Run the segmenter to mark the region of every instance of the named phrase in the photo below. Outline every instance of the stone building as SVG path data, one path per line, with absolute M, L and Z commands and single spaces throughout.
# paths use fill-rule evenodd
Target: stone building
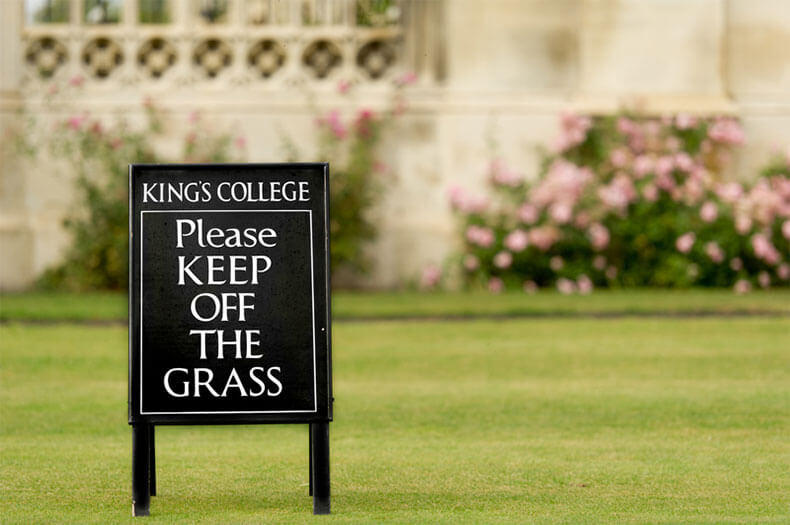
M 537 168 L 536 146 L 548 143 L 557 131 L 557 116 L 563 109 L 604 113 L 626 106 L 650 112 L 731 113 L 742 118 L 749 143 L 737 161 L 735 177 L 750 178 L 772 148 L 790 146 L 790 4 L 784 0 L 346 0 L 1 0 L 0 13 L 0 128 L 18 123 L 20 107 L 44 118 L 65 110 L 48 103 L 52 86 L 78 76 L 85 84 L 69 99 L 68 109 L 111 118 L 119 114 L 134 120 L 146 95 L 180 120 L 199 109 L 209 121 L 238 130 L 247 138 L 247 161 L 264 162 L 282 160 L 282 132 L 310 144 L 315 110 L 307 105 L 306 91 L 319 109 L 368 107 L 381 110 L 388 102 L 394 79 L 404 72 L 416 72 L 418 81 L 408 91 L 408 111 L 389 132 L 381 155 L 395 175 L 387 185 L 378 214 L 381 234 L 373 250 L 376 265 L 366 284 L 388 288 L 416 276 L 424 263 L 441 261 L 453 248 L 455 229 L 445 195 L 450 184 L 480 187 L 495 143 L 498 155 L 531 176 Z M 0 166 L 0 289 L 23 289 L 46 267 L 58 259 L 66 240 L 60 221 L 73 202 L 73 189 L 62 169 L 31 169 L 29 162 L 13 158 L 5 148 Z M 337 93 L 339 80 L 355 84 L 353 98 Z

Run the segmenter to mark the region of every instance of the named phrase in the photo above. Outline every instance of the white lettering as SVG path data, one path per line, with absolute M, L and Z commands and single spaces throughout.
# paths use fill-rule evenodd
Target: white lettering
M 269 392 L 266 394 L 270 397 L 275 397 L 279 395 L 282 391 L 282 383 L 278 379 L 274 377 L 272 371 L 275 370 L 279 372 L 281 371 L 280 367 L 270 367 L 267 373 L 267 377 L 280 388 L 275 392 Z
M 164 386 L 166 390 L 171 396 L 176 397 L 185 397 L 189 395 L 189 381 L 184 381 L 183 384 L 184 389 L 183 393 L 177 393 L 173 391 L 170 385 L 169 379 L 171 374 L 176 371 L 182 372 L 188 374 L 188 370 L 183 368 L 174 368 L 167 371 L 164 377 Z

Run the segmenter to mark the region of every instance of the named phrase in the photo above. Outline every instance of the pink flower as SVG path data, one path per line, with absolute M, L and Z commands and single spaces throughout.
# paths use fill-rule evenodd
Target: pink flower
M 737 272 L 743 269 L 743 264 L 742 260 L 738 257 L 734 257 L 736 258 L 731 259 L 729 265 L 732 270 Z
M 689 253 L 696 239 L 695 233 L 691 232 L 687 232 L 679 237 L 676 241 L 676 247 L 678 251 L 685 254 Z
M 374 117 L 373 111 L 369 109 L 361 109 L 358 113 L 354 123 L 354 127 L 359 136 L 364 138 L 370 136 L 371 130 L 371 126 L 370 124 Z M 342 138 L 340 135 L 338 138 Z
M 589 228 L 588 232 L 593 248 L 597 251 L 603 250 L 608 246 L 610 239 L 610 235 L 608 229 L 600 223 L 594 223 Z
M 531 204 L 539 208 L 547 207 L 556 202 L 562 202 L 573 208 L 583 192 L 586 186 L 595 176 L 589 168 L 578 166 L 559 157 L 550 166 L 546 175 L 531 192 Z
M 551 269 L 556 272 L 560 270 L 564 267 L 564 261 L 562 257 L 558 256 L 552 256 L 549 263 Z
M 644 177 L 653 170 L 654 162 L 652 158 L 646 155 L 638 155 L 634 161 L 633 165 L 633 169 L 635 174 L 638 179 L 640 179 Z
M 613 280 L 615 279 L 618 273 L 618 269 L 614 266 L 610 266 L 606 268 L 605 275 L 608 279 Z
M 602 255 L 598 255 L 593 258 L 593 266 L 596 270 L 603 271 L 606 266 L 607 262 L 606 258 Z
M 740 145 L 744 143 L 745 139 L 743 131 L 740 125 L 735 119 L 723 117 L 714 121 L 708 129 L 708 137 L 714 141 L 726 144 Z
M 628 204 L 636 198 L 636 191 L 630 178 L 622 174 L 617 174 L 609 184 L 598 189 L 598 196 L 604 205 L 615 210 L 624 211 Z
M 751 218 L 747 216 L 742 214 L 738 214 L 735 218 L 735 225 L 736 231 L 742 235 L 747 234 L 751 229 L 753 224 Z
M 790 266 L 786 263 L 781 263 L 777 268 L 776 272 L 778 277 L 783 280 L 787 280 L 790 279 Z
M 658 176 L 664 176 L 668 175 L 673 171 L 674 167 L 674 158 L 670 156 L 663 156 L 658 158 L 655 164 L 655 171 Z
M 374 116 L 374 112 L 370 109 L 365 108 L 358 111 L 356 119 L 357 122 L 367 121 L 372 120 Z
M 341 121 L 340 114 L 338 110 L 332 110 L 326 117 L 325 121 L 329 128 L 331 133 L 339 140 L 342 140 L 347 134 L 347 130 L 345 126 Z
M 490 170 L 490 177 L 494 184 L 502 186 L 513 187 L 517 187 L 524 182 L 524 177 L 520 174 L 508 168 L 502 160 L 496 159 L 491 163 Z
M 557 290 L 564 295 L 569 295 L 575 292 L 576 288 L 576 284 L 569 279 L 565 278 L 559 278 L 556 283 Z
M 536 222 L 538 218 L 539 213 L 537 208 L 529 203 L 524 203 L 518 210 L 518 216 L 521 221 L 526 224 L 532 224 Z
M 506 251 L 501 251 L 494 256 L 493 263 L 495 266 L 501 269 L 505 269 L 511 266 L 513 258 L 511 253 Z
M 771 177 L 771 183 L 775 191 L 779 196 L 786 201 L 790 201 L 790 178 L 781 175 L 778 175 Z
M 479 268 L 479 260 L 476 256 L 471 254 L 466 254 L 463 260 L 463 264 L 466 270 L 471 272 Z
M 395 105 L 392 112 L 395 115 L 401 115 L 407 111 L 409 107 L 408 103 L 402 98 L 396 98 Z
M 395 79 L 395 84 L 402 87 L 408 86 L 416 83 L 418 79 L 418 75 L 413 71 L 409 71 L 403 73 Z
M 638 153 L 643 152 L 646 148 L 647 141 L 644 133 L 637 127 L 635 132 L 628 136 L 627 142 L 629 147 L 633 152 Z
M 464 206 L 467 196 L 466 191 L 460 186 L 456 185 L 452 185 L 448 190 L 448 198 L 452 209 L 455 210 L 465 211 Z
M 736 294 L 744 294 L 750 292 L 752 287 L 750 282 L 744 279 L 740 279 L 735 283 L 733 288 Z
M 682 147 L 682 143 L 678 137 L 673 136 L 669 136 L 665 142 L 665 146 L 668 151 L 672 152 L 676 152 Z
M 659 188 L 667 192 L 672 192 L 675 188 L 675 180 L 671 173 L 661 173 L 656 175 L 654 179 L 655 185 Z
M 625 135 L 630 135 L 635 133 L 639 131 L 638 127 L 634 121 L 626 117 L 619 117 L 616 123 L 617 129 L 619 132 Z
M 504 245 L 513 252 L 518 253 L 524 250 L 528 246 L 529 240 L 528 234 L 524 230 L 517 229 L 507 235 L 504 241 Z
M 504 285 L 503 280 L 497 277 L 491 277 L 488 282 L 488 290 L 493 293 L 500 293 L 504 289 Z
M 528 280 L 524 282 L 523 287 L 524 292 L 530 294 L 534 294 L 537 292 L 538 288 L 537 284 L 533 281 L 532 280 Z
M 697 118 L 687 114 L 681 113 L 676 116 L 675 122 L 676 128 L 683 130 L 692 128 L 696 126 L 697 122 Z
M 786 239 L 790 240 L 790 220 L 787 220 L 783 222 L 781 229 L 782 234 Z
M 245 137 L 241 136 L 237 136 L 234 141 L 235 146 L 239 149 L 241 150 L 246 148 L 246 141 Z
M 643 126 L 644 130 L 646 134 L 652 137 L 656 137 L 660 135 L 661 131 L 661 122 L 655 119 L 650 119 L 645 122 Z
M 69 84 L 74 87 L 80 87 L 83 85 L 84 81 L 84 77 L 78 74 L 74 76 L 69 79 Z
M 592 125 L 592 120 L 588 117 L 581 116 L 577 114 L 569 112 L 564 112 L 560 115 L 561 127 L 561 134 L 555 144 L 555 151 L 560 152 L 564 151 L 584 142 L 586 139 L 588 131 Z
M 374 172 L 378 173 L 379 174 L 385 174 L 387 173 L 389 169 L 387 165 L 383 162 L 376 160 L 375 162 L 374 160 L 372 167 Z
M 572 207 L 568 203 L 563 201 L 559 201 L 552 204 L 549 210 L 549 214 L 552 220 L 559 224 L 566 224 L 571 220 L 573 212 Z
M 674 160 L 675 166 L 679 169 L 690 173 L 694 166 L 694 162 L 688 153 L 684 152 L 679 152 L 674 156 Z
M 582 229 L 586 228 L 590 224 L 592 220 L 591 216 L 588 212 L 584 211 L 579 211 L 576 216 L 574 220 L 574 224 L 577 228 Z
M 718 264 L 722 262 L 724 258 L 724 253 L 720 246 L 715 242 L 708 242 L 705 246 L 705 251 L 708 256 L 713 262 Z
M 784 215 L 786 206 L 783 201 L 783 197 L 779 191 L 766 180 L 760 180 L 749 192 L 740 204 L 745 209 L 751 212 L 751 217 L 763 225 L 768 226 L 772 224 L 776 216 Z
M 710 223 L 717 219 L 718 211 L 716 205 L 711 201 L 707 201 L 700 207 L 700 216 L 703 221 L 707 223 Z
M 528 234 L 530 243 L 534 245 L 542 251 L 546 251 L 559 239 L 560 235 L 559 231 L 555 228 L 551 226 L 542 226 L 531 229 Z
M 84 122 L 87 120 L 85 116 L 78 116 L 76 115 L 69 118 L 67 122 L 67 126 L 71 129 L 76 131 L 80 130 Z
M 701 182 L 705 182 L 707 183 L 710 178 L 710 174 L 706 168 L 701 164 L 695 164 L 689 172 L 692 178 Z
M 420 285 L 421 289 L 431 289 L 437 286 L 440 281 L 441 277 L 441 271 L 436 265 L 430 264 L 424 268 L 421 276 Z
M 752 236 L 752 246 L 756 256 L 772 266 L 779 262 L 781 256 L 777 249 L 773 245 L 768 237 L 760 232 Z
M 763 271 L 758 274 L 757 278 L 758 280 L 758 284 L 763 288 L 767 288 L 770 286 L 771 282 L 770 275 L 765 271 Z
M 194 124 L 198 123 L 201 118 L 201 112 L 198 110 L 194 110 L 190 112 L 188 116 L 188 120 L 190 124 Z
M 110 140 L 110 147 L 114 150 L 116 150 L 122 146 L 122 139 L 116 137 Z
M 651 202 L 653 202 L 657 200 L 659 196 L 659 191 L 657 187 L 653 184 L 646 184 L 642 189 L 642 193 L 645 199 Z
M 452 208 L 466 214 L 478 214 L 482 213 L 487 209 L 489 202 L 485 196 L 474 196 L 470 195 L 462 188 L 458 186 L 452 186 L 448 191 L 450 203 Z
M 471 243 L 483 247 L 488 247 L 492 245 L 494 241 L 494 232 L 489 228 L 472 225 L 467 228 L 466 235 L 467 240 Z
M 590 278 L 586 275 L 583 274 L 578 277 L 576 282 L 579 292 L 584 295 L 591 293 L 593 290 L 593 283 Z
M 620 147 L 613 150 L 612 151 L 609 156 L 609 159 L 613 166 L 617 168 L 622 168 L 627 164 L 628 160 L 628 152 L 624 147 Z
M 345 94 L 349 92 L 352 86 L 351 82 L 347 80 L 342 79 L 338 81 L 337 85 L 337 89 L 338 93 L 343 94 Z

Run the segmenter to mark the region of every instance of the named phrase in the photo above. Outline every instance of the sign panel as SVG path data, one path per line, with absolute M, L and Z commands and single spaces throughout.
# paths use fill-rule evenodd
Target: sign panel
M 240 165 L 133 165 L 130 169 L 130 314 L 129 423 L 245 423 L 330 421 L 332 416 L 328 258 L 328 166 L 324 164 L 248 164 Z

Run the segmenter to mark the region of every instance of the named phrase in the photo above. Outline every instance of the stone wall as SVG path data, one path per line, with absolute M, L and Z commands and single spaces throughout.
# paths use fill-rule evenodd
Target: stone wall
M 298 85 L 315 93 L 319 108 L 342 107 L 350 111 L 355 103 L 381 109 L 386 104 L 389 80 L 400 71 L 418 71 L 420 80 L 409 92 L 410 111 L 390 130 L 382 155 L 395 174 L 377 212 L 382 232 L 372 252 L 378 264 L 364 285 L 391 288 L 416 277 L 425 263 L 440 262 L 454 249 L 454 225 L 445 194 L 451 184 L 482 188 L 487 164 L 494 153 L 533 177 L 537 166 L 536 146 L 549 144 L 557 129 L 557 115 L 564 109 L 605 113 L 624 106 L 652 112 L 734 113 L 743 119 L 749 143 L 737 160 L 734 176 L 749 179 L 773 148 L 790 146 L 790 3 L 784 0 L 661 0 L 405 0 L 400 3 L 399 24 L 385 35 L 397 50 L 398 62 L 379 80 L 357 69 L 353 56 L 365 42 L 379 37 L 344 24 L 277 29 L 289 53 L 321 37 L 337 43 L 344 59 L 342 68 L 322 79 L 310 78 L 291 60 L 289 74 L 260 81 L 237 61 L 227 76 L 209 81 L 178 63 L 175 74 L 160 81 L 142 76 L 127 62 L 121 75 L 100 81 L 88 78 L 83 94 L 71 104 L 109 118 L 118 110 L 133 118 L 145 94 L 180 119 L 198 108 L 217 124 L 236 127 L 248 137 L 248 161 L 281 160 L 280 129 L 309 143 L 313 116 Z M 5 157 L 0 165 L 0 288 L 25 288 L 40 271 L 56 259 L 65 241 L 58 222 L 73 198 L 62 172 L 54 170 L 31 171 Z M 23 61 L 26 46 L 34 34 L 22 24 L 22 2 L 0 1 L 0 58 L 0 124 L 9 124 L 21 103 L 35 112 L 47 112 L 41 98 L 47 83 L 32 78 Z M 232 22 L 222 31 L 183 21 L 173 29 L 181 52 L 188 54 L 197 40 L 205 35 L 226 34 L 232 50 L 243 57 L 251 37 L 269 35 L 268 29 L 244 29 L 240 2 L 230 2 Z M 65 38 L 77 53 L 96 27 L 71 29 Z M 128 19 L 129 31 L 119 41 L 131 55 L 150 28 L 138 33 Z M 357 80 L 354 104 L 337 94 L 335 87 L 339 78 Z M 188 0 L 173 0 L 180 17 L 190 10 Z M 67 74 L 83 71 L 77 62 Z

